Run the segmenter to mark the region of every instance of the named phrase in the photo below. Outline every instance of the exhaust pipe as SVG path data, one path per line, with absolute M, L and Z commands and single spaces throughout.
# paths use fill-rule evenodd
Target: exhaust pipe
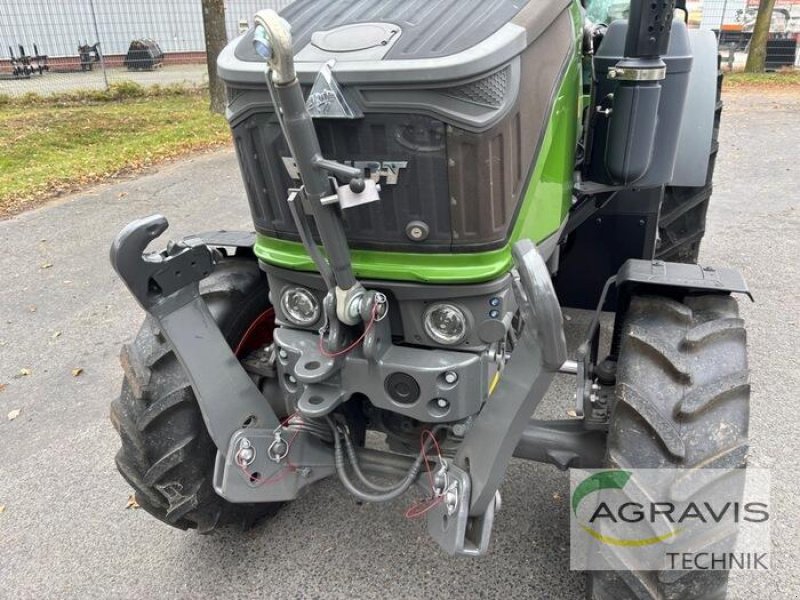
M 620 82 L 614 94 L 605 155 L 606 168 L 613 179 L 624 185 L 632 183 L 644 176 L 651 164 L 655 143 L 655 135 L 662 88 L 661 82 L 666 76 L 666 65 L 661 56 L 667 53 L 675 7 L 675 0 L 631 0 L 624 58 L 609 70 L 608 78 Z

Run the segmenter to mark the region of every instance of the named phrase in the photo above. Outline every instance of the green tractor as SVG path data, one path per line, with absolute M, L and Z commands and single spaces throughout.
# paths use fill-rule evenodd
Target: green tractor
M 116 463 L 143 509 L 172 526 L 206 533 L 226 524 L 255 523 L 331 476 L 360 502 L 391 502 L 415 487 L 425 498 L 409 514 L 424 515 L 431 537 L 450 555 L 485 555 L 509 462 L 514 456 L 569 468 L 697 468 L 715 465 L 744 467 L 747 445 L 749 394 L 745 334 L 732 293 L 748 292 L 737 271 L 697 265 L 717 145 L 720 82 L 714 35 L 686 29 L 681 2 L 632 0 L 624 18 L 591 20 L 578 0 L 468 0 L 456 2 L 393 0 L 297 0 L 281 12 L 260 11 L 251 29 L 228 45 L 217 65 L 227 88 L 228 116 L 256 232 L 216 231 L 172 241 L 163 252 L 144 252 L 169 226 L 161 215 L 136 220 L 112 244 L 111 263 L 148 315 L 138 335 L 121 353 L 125 379 L 110 414 L 123 442 Z M 606 570 L 588 572 L 591 598 L 707 598 L 724 596 L 728 571 L 677 572 Z M 555 421 L 533 419 L 534 411 L 558 373 L 574 378 L 575 394 L 564 401 L 571 418 Z M 595 316 L 574 356 L 567 355 L 561 306 L 592 308 Z M 616 315 L 610 342 L 600 343 L 600 315 Z

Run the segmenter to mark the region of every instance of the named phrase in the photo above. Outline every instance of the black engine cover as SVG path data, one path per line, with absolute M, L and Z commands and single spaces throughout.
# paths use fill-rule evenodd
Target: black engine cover
M 452 242 L 450 204 L 442 199 L 449 198 L 445 124 L 422 115 L 369 114 L 362 119 L 351 121 L 317 120 L 315 123 L 323 156 L 343 162 L 356 162 L 381 184 L 381 202 L 349 209 L 343 212 L 348 239 L 353 247 L 368 249 L 406 249 L 410 251 L 449 251 Z M 241 122 L 232 129 L 257 231 L 267 236 L 299 241 L 286 200 L 286 189 L 299 186 L 299 181 L 293 179 L 286 164 L 291 155 L 274 114 L 259 112 Z M 412 241 L 406 234 L 406 226 L 415 220 L 427 224 L 427 237 L 421 241 Z

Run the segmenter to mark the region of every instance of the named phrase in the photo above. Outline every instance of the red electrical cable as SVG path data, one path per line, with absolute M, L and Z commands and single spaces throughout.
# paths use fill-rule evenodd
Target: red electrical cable
M 271 307 L 256 318 L 250 325 L 242 337 L 234 350 L 234 354 L 238 359 L 245 349 L 249 351 L 254 349 L 260 345 L 265 345 L 272 342 L 272 331 L 275 327 L 275 310 Z M 262 330 L 265 324 L 267 325 L 267 330 Z M 258 339 L 259 334 L 263 339 Z
M 342 350 L 335 352 L 330 352 L 324 348 L 323 340 L 323 336 L 320 334 L 318 345 L 320 353 L 327 358 L 335 358 L 348 353 L 361 344 L 376 322 L 379 308 L 377 302 L 373 307 L 369 323 L 365 327 L 363 333 L 353 342 L 348 346 Z
M 405 511 L 404 516 L 409 519 L 419 518 L 441 503 L 444 497 L 443 494 L 436 494 L 435 489 L 435 484 L 433 476 L 425 447 L 426 437 L 430 437 L 433 442 L 440 463 L 442 459 L 441 450 L 438 441 L 433 433 L 429 429 L 425 429 L 421 432 L 420 439 L 421 450 L 426 467 L 427 474 L 433 497 L 415 503 Z
M 286 427 L 287 423 L 293 418 L 297 416 L 301 423 L 302 422 L 302 418 L 298 416 L 297 411 L 294 412 L 290 414 L 281 421 L 281 425 L 282 427 Z
M 443 499 L 443 496 L 437 496 L 433 498 L 425 501 L 418 502 L 411 506 L 405 511 L 404 516 L 408 519 L 415 519 L 421 517 L 441 503 Z
M 434 490 L 435 486 L 433 477 L 425 446 L 426 434 L 433 440 L 439 460 L 441 458 L 441 454 L 438 442 L 433 434 L 428 429 L 423 429 L 420 435 L 420 444 L 421 450 L 426 467 L 426 469 L 431 489 Z

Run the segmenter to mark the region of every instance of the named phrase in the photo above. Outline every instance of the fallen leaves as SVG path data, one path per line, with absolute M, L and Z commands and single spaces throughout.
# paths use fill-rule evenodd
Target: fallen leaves
M 21 413 L 21 409 L 15 409 L 10 411 L 7 415 L 8 420 L 11 421 L 15 420 L 20 414 Z
M 27 368 L 21 368 L 18 373 L 18 377 L 26 377 L 31 375 L 31 370 Z
M 81 375 L 84 371 L 84 369 L 80 367 L 79 367 L 72 369 L 71 373 L 73 377 L 77 377 Z
M 125 508 L 128 509 L 136 509 L 140 508 L 140 506 L 136 500 L 135 495 L 131 494 L 129 497 Z
M 8 384 L 2 383 L 0 383 L 0 392 L 4 391 L 6 389 L 7 385 Z
M 57 331 L 52 334 L 51 339 L 55 340 L 56 339 L 61 336 L 61 332 L 59 331 Z
M 6 508 L 5 505 L 0 505 L 0 513 L 3 513 L 4 512 Z
M 53 265 L 53 264 L 49 262 L 42 263 L 40 267 L 42 270 L 51 268 Z

